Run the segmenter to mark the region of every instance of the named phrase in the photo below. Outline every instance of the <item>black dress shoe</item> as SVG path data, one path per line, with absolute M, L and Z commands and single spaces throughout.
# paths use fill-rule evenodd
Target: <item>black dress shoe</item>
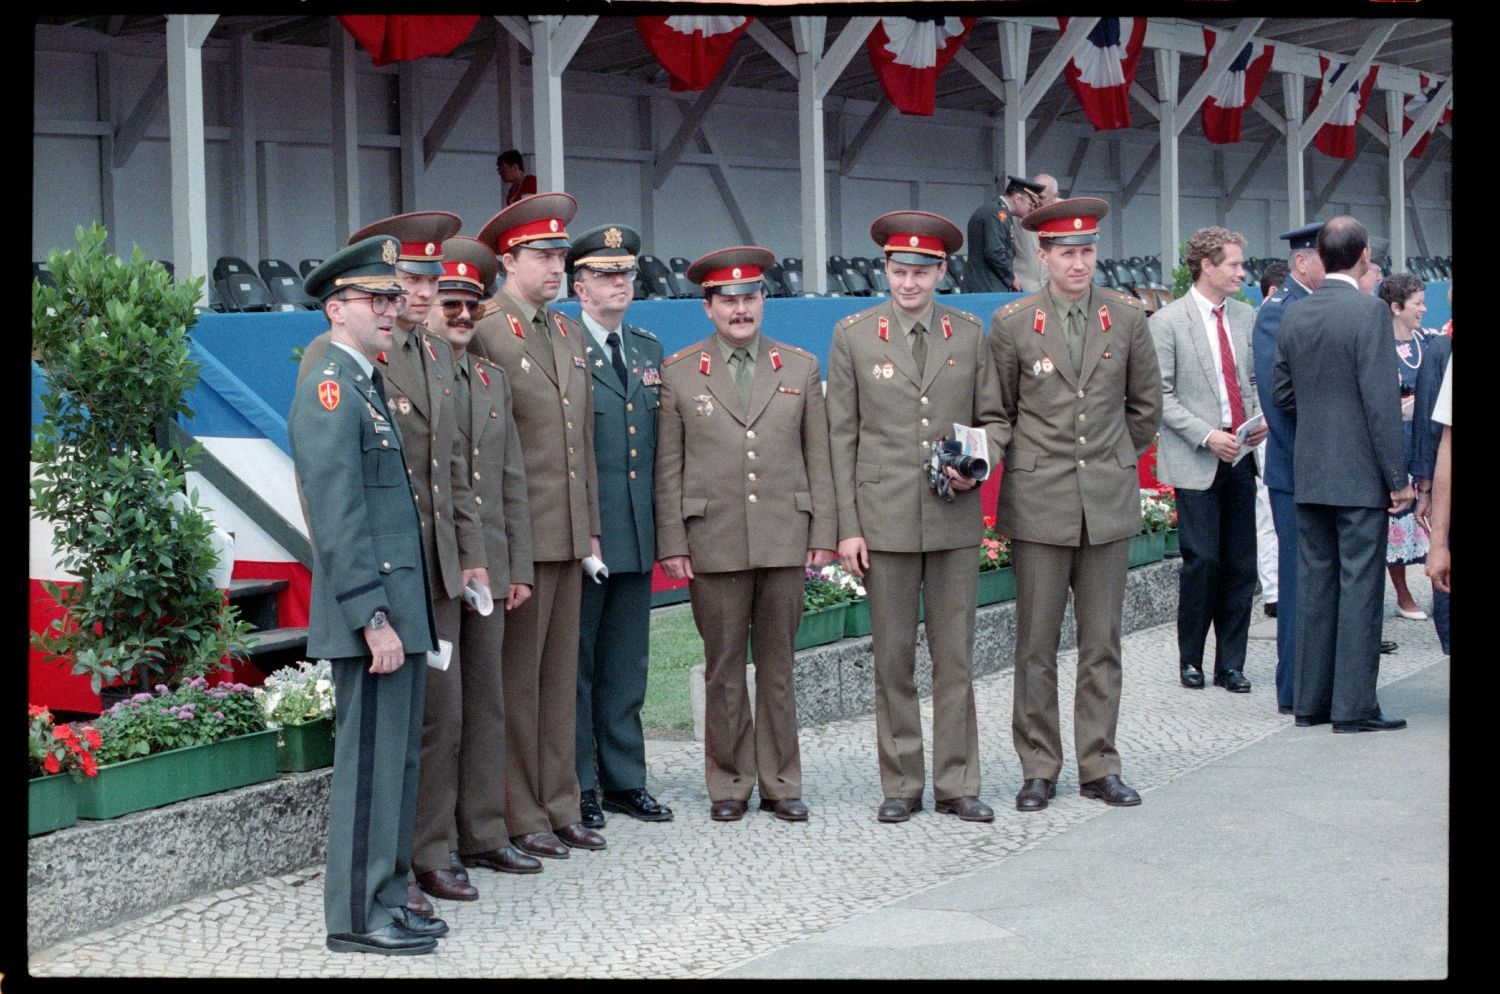
M 1112 774 L 1080 785 L 1081 796 L 1102 801 L 1111 806 L 1133 806 L 1141 804 L 1141 797 L 1134 789 L 1125 784 L 1118 774 Z
M 408 881 L 408 889 L 406 907 L 415 913 L 426 916 L 434 915 L 434 908 L 424 895 L 415 881 Z
M 589 789 L 581 792 L 580 799 L 581 823 L 586 827 L 592 829 L 600 829 L 606 827 L 606 821 L 595 790 Z
M 715 800 L 711 803 L 710 814 L 711 819 L 715 821 L 736 821 L 742 819 L 747 810 L 747 802 L 733 799 Z
M 1381 654 L 1392 654 L 1396 652 L 1398 647 L 1398 643 L 1390 640 L 1381 640 L 1379 650 Z
M 405 907 L 390 910 L 395 922 L 413 935 L 437 938 L 445 937 L 450 931 L 446 922 L 441 919 L 419 914 Z
M 543 868 L 540 861 L 519 851 L 514 846 L 507 846 L 501 849 L 460 856 L 463 865 L 471 867 L 482 867 L 499 872 L 526 874 L 541 873 Z
M 1201 668 L 1190 666 L 1183 666 L 1180 673 L 1181 686 L 1192 689 L 1202 689 L 1204 685 L 1204 678 Z
M 450 870 L 456 878 L 466 883 L 469 882 L 469 877 L 456 851 L 450 851 Z
M 1323 724 L 1328 724 L 1331 720 L 1331 715 L 1327 712 L 1323 712 L 1318 714 L 1304 715 L 1296 715 L 1294 722 L 1297 727 L 1310 727 Z
M 1407 722 L 1403 719 L 1386 718 L 1378 709 L 1373 716 L 1358 721 L 1342 722 L 1333 722 L 1332 732 L 1337 733 L 1352 733 L 1405 729 Z
M 898 823 L 908 821 L 911 814 L 922 810 L 922 803 L 920 798 L 886 798 L 879 807 L 877 813 L 877 821 L 884 823 Z
M 1224 688 L 1232 693 L 1249 693 L 1251 689 L 1251 683 L 1240 670 L 1232 670 L 1214 674 L 1213 682 L 1215 686 Z
M 604 850 L 607 844 L 605 838 L 597 832 L 579 823 L 573 823 L 554 831 L 554 835 L 569 847 L 594 851 Z
M 434 952 L 437 945 L 436 939 L 430 936 L 415 935 L 393 921 L 382 928 L 370 933 L 329 933 L 326 940 L 327 948 L 332 951 L 373 953 L 383 955 L 416 955 Z
M 966 796 L 945 800 L 938 800 L 935 805 L 936 812 L 942 814 L 955 814 L 961 821 L 984 822 L 991 822 L 994 818 L 993 810 L 974 796 Z
M 569 858 L 569 849 L 556 835 L 549 831 L 522 834 L 511 838 L 512 845 L 521 852 L 536 857 L 563 859 Z
M 1272 618 L 1277 618 L 1277 602 L 1271 601 L 1263 604 L 1265 617 Z
M 672 821 L 673 813 L 669 807 L 660 804 L 643 787 L 630 790 L 605 791 L 603 795 L 603 806 L 605 810 L 626 814 L 635 819 L 650 822 Z
M 435 870 L 416 874 L 416 881 L 420 889 L 431 896 L 449 900 L 462 901 L 476 900 L 479 895 L 477 889 L 467 882 L 459 880 L 450 870 Z
M 806 804 L 799 799 L 787 799 L 773 800 L 762 798 L 759 806 L 761 811 L 770 811 L 780 820 L 799 822 L 809 820 L 809 810 Z
M 1025 780 L 1021 789 L 1016 796 L 1015 804 L 1018 811 L 1038 811 L 1044 809 L 1048 806 L 1048 800 L 1055 797 L 1056 792 L 1055 783 L 1042 778 L 1034 778 Z

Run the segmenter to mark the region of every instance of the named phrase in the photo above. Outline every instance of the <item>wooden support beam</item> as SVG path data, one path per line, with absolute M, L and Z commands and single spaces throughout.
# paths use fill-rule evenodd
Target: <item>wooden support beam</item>
M 1067 187 L 1068 193 L 1063 193 L 1060 185 L 1058 196 L 1062 198 L 1071 197 L 1071 192 L 1078 184 L 1084 162 L 1093 141 L 1090 136 L 1082 136 L 1077 139 L 1067 175 L 1068 181 Z
M 1287 131 L 1285 118 L 1274 110 L 1264 99 L 1257 97 L 1250 106 L 1255 110 L 1279 133 L 1285 135 Z
M 759 44 L 779 64 L 796 80 L 799 70 L 795 53 L 768 27 L 757 17 L 751 21 L 745 33 Z
M 988 91 L 1003 102 L 1006 98 L 1004 81 L 983 63 L 980 58 L 967 48 L 960 48 L 953 59 Z
M 1099 22 L 1099 17 L 1074 17 L 1069 22 L 1066 30 L 1022 89 L 1020 111 L 1024 117 L 1029 117 L 1042 97 L 1052 86 L 1070 60 L 1088 43 L 1087 36 Z
M 561 16 L 552 32 L 552 50 L 549 71 L 559 77 L 570 62 L 594 25 L 598 20 L 598 14 L 584 16 Z
M 863 47 L 865 40 L 878 22 L 878 17 L 851 17 L 843 31 L 818 61 L 817 96 L 821 99 L 826 99 L 837 80 L 857 52 Z
M 510 34 L 523 47 L 528 51 L 532 50 L 532 39 L 531 28 L 525 17 L 514 15 L 494 15 L 494 20 Z
M 335 17 L 330 17 L 331 128 L 330 143 L 334 198 L 332 244 L 341 244 L 357 226 L 360 200 L 358 158 L 359 151 L 357 73 L 355 62 L 355 43 Z
M 1321 190 L 1314 194 L 1311 210 L 1313 216 L 1321 213 L 1338 186 L 1372 143 L 1368 135 L 1356 135 L 1355 153 L 1352 158 L 1341 161 Z
M 1127 182 L 1122 190 L 1120 210 L 1127 207 L 1158 163 L 1160 156 L 1160 145 L 1153 145 L 1135 172 Z
M 162 106 L 168 91 L 168 65 L 164 62 L 148 83 L 133 107 L 114 135 L 114 169 L 123 168 L 148 128 L 157 110 Z
M 1228 193 L 1226 198 L 1230 203 L 1237 202 L 1252 181 L 1255 174 L 1264 163 L 1275 151 L 1277 146 L 1275 142 L 1266 142 L 1261 144 L 1254 157 L 1243 172 L 1233 188 Z
M 740 205 L 732 184 L 729 180 L 727 164 L 707 133 L 707 128 L 697 131 L 698 142 L 704 152 L 711 156 L 714 160 L 709 166 L 710 177 L 714 182 L 741 240 L 742 245 L 755 245 L 756 241 L 747 217 Z
M 1136 101 L 1154 120 L 1160 120 L 1162 115 L 1162 102 L 1152 97 L 1139 82 L 1132 82 L 1128 92 L 1130 97 Z
M 1414 120 L 1411 128 L 1402 139 L 1400 144 L 1403 156 L 1410 154 L 1422 136 L 1432 130 L 1439 121 L 1452 94 L 1453 79 L 1451 75 L 1439 88 L 1433 97 Z
M 840 163 L 840 177 L 848 178 L 864 149 L 881 125 L 895 108 L 888 100 L 881 100 L 875 106 L 849 144 L 842 152 Z
M 429 167 L 442 148 L 450 132 L 468 106 L 476 92 L 480 81 L 496 58 L 496 49 L 494 45 L 482 43 L 476 48 L 463 75 L 450 94 L 423 139 L 423 165 Z
M 699 130 L 705 117 L 746 59 L 749 53 L 742 53 L 708 88 L 701 93 L 688 110 L 676 132 L 658 158 L 652 172 L 652 188 L 659 190 L 676 165 L 686 145 Z

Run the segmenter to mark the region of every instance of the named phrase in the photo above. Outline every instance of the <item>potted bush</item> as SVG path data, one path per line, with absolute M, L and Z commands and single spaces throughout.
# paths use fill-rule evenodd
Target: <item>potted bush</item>
M 185 474 L 198 447 L 175 452 L 157 438 L 158 429 L 180 414 L 191 414 L 184 397 L 197 380 L 198 367 L 190 358 L 188 333 L 202 279 L 176 285 L 160 264 L 146 260 L 138 247 L 128 262 L 104 251 L 105 230 L 98 225 L 78 229 L 76 250 L 48 254 L 55 287 L 32 283 L 33 357 L 45 371 L 44 417 L 35 431 L 30 457 L 37 466 L 31 485 L 33 513 L 54 525 L 53 547 L 62 568 L 78 578 L 77 585 L 43 584 L 63 613 L 31 640 L 50 661 L 71 662 L 73 673 L 87 675 L 96 693 L 104 684 L 178 682 L 225 668 L 227 655 L 242 653 L 247 629 L 212 577 L 220 561 L 212 540 L 213 526 L 197 506 L 197 493 L 185 494 Z
M 796 635 L 795 648 L 799 650 L 836 641 L 844 637 L 847 604 L 853 595 L 851 589 L 826 579 L 819 570 L 806 569 L 804 584 L 804 610 Z
M 1161 483 L 1156 489 L 1158 498 L 1161 502 L 1165 503 L 1168 509 L 1168 527 L 1165 533 L 1165 541 L 1164 552 L 1165 556 L 1171 558 L 1180 557 L 1180 550 L 1178 530 L 1178 516 L 1174 488 Z
M 29 704 L 28 836 L 35 836 L 74 824 L 78 816 L 76 785 L 81 776 L 92 777 L 97 776 L 98 766 L 93 751 L 101 746 L 101 734 L 93 727 L 78 729 L 66 724 L 55 727 L 53 717 L 47 708 Z
M 175 690 L 159 684 L 153 692 L 141 692 L 105 711 L 96 722 L 104 744 L 98 749 L 99 775 L 79 788 L 79 817 L 87 819 L 103 819 L 276 778 L 277 773 L 276 730 L 267 728 L 264 713 L 253 689 L 237 682 L 210 686 L 205 678 L 196 677 Z
M 984 534 L 981 545 L 979 565 L 980 572 L 976 604 L 982 606 L 1016 598 L 1016 583 L 1011 561 L 1010 540 L 996 530 L 994 516 L 984 516 Z
M 278 768 L 282 772 L 303 772 L 333 765 L 334 756 L 334 715 L 335 707 L 330 664 L 326 659 L 314 663 L 303 660 L 291 667 L 284 667 L 270 674 L 256 693 L 268 725 L 277 729 Z
M 1155 488 L 1140 488 L 1143 524 L 1142 532 L 1130 539 L 1129 560 L 1128 565 L 1132 567 L 1162 560 L 1165 553 L 1166 532 L 1175 519 L 1175 508 L 1164 499 Z
M 844 637 L 855 637 L 869 635 L 871 631 L 867 592 L 861 580 L 852 575 L 836 561 L 822 568 L 819 572 L 822 578 L 848 591 L 848 598 L 846 602 Z

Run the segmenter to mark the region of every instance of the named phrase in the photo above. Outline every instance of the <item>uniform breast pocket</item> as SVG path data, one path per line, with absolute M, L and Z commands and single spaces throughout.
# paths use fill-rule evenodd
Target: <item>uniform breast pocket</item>
M 367 486 L 392 487 L 402 485 L 407 481 L 401 452 L 393 429 L 386 422 L 367 422 L 363 425 L 362 438 L 362 465 L 364 481 Z M 376 427 L 382 424 L 391 430 L 381 431 Z

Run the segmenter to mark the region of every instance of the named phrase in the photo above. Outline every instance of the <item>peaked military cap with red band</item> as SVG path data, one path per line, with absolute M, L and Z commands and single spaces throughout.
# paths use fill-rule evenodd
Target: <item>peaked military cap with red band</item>
M 1109 204 L 1100 198 L 1080 197 L 1058 201 L 1030 212 L 1022 221 L 1023 227 L 1036 233 L 1039 238 L 1050 244 L 1071 245 L 1091 244 L 1098 242 L 1098 221 L 1109 213 Z
M 565 226 L 577 213 L 577 201 L 569 194 L 558 192 L 547 192 L 525 197 L 499 212 L 484 225 L 478 236 L 479 240 L 493 247 L 497 255 L 503 255 L 518 248 L 533 248 L 538 249 L 569 248 L 571 244 Z
M 465 236 L 453 236 L 442 243 L 443 273 L 439 278 L 439 290 L 470 290 L 484 297 L 495 279 L 499 266 L 497 258 L 489 246 L 479 240 Z
M 752 246 L 738 246 L 718 250 L 703 256 L 691 264 L 687 271 L 688 278 L 704 288 L 725 295 L 743 295 L 761 291 L 765 287 L 762 278 L 764 271 L 775 264 L 775 255 L 768 250 Z
M 918 211 L 895 211 L 882 215 L 874 221 L 870 230 L 872 239 L 882 247 L 887 257 L 894 262 L 912 265 L 936 265 L 945 261 L 947 256 L 958 251 L 963 245 L 963 234 L 951 221 L 936 214 Z
M 444 211 L 422 211 L 402 214 L 386 218 L 368 225 L 351 235 L 347 245 L 377 235 L 386 235 L 399 239 L 400 245 L 396 268 L 417 275 L 441 276 L 442 245 L 445 240 L 457 234 L 462 225 L 459 215 Z

